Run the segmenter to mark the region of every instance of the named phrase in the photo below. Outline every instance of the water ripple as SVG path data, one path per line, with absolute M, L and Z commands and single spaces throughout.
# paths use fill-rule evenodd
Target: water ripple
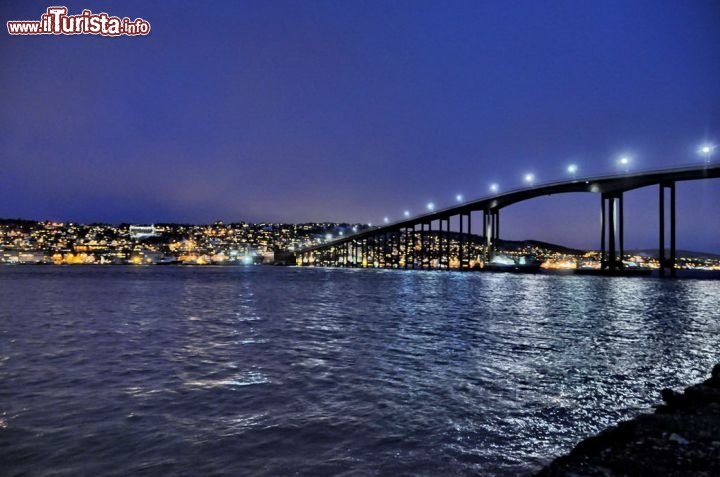
M 657 404 L 659 388 L 683 386 L 702 378 L 718 357 L 720 346 L 720 293 L 715 281 L 424 272 L 274 268 L 105 268 L 3 267 L 0 271 L 0 443 L 0 467 L 9 475 L 111 475 L 516 475 L 530 472 L 581 438 Z

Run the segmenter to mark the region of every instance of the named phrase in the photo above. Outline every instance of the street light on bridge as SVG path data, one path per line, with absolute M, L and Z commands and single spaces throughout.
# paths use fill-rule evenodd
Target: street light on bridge
M 717 146 L 713 144 L 705 143 L 699 147 L 697 152 L 702 156 L 705 158 L 705 163 L 708 164 L 713 153 L 713 152 Z
M 433 202 L 429 202 L 427 205 L 427 209 L 432 212 L 434 210 L 435 206 Z
M 567 166 L 567 172 L 572 175 L 573 178 L 575 178 L 578 170 L 578 166 L 575 164 L 571 164 Z
M 499 185 L 496 183 L 492 183 L 490 186 L 490 191 L 493 193 L 497 193 L 499 190 Z
M 457 194 L 456 197 L 456 201 L 458 202 L 462 202 L 463 200 L 463 195 L 461 194 Z
M 626 171 L 624 172 L 629 172 L 629 169 L 631 161 L 631 157 L 624 155 L 619 158 L 618 162 L 621 167 Z
M 526 173 L 524 177 L 524 181 L 530 185 L 534 184 L 535 178 L 534 174 L 530 173 Z
M 407 218 L 410 217 L 410 212 L 409 210 L 405 210 L 404 212 L 404 216 Z
M 389 223 L 389 219 L 388 217 L 384 217 L 383 221 L 385 222 L 383 223 L 387 223 L 385 224 Z

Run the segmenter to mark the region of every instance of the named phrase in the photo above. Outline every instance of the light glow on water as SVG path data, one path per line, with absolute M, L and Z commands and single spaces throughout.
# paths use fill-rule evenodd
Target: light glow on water
M 60 475 L 153 473 L 165 475 L 276 475 L 296 471 L 309 474 L 510 475 L 526 474 L 600 429 L 651 409 L 664 386 L 677 389 L 706 378 L 720 348 L 718 281 L 373 270 L 309 269 L 270 267 L 116 267 L 110 268 L 2 267 L 0 275 L 0 383 L 0 445 L 9 474 L 36 474 L 51 468 Z

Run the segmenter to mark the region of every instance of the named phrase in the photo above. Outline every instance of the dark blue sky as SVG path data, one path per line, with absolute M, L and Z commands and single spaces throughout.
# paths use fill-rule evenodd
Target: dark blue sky
M 73 15 L 85 9 L 149 21 L 153 31 L 147 37 L 51 36 L 5 36 L 0 44 L 0 217 L 114 222 L 307 221 L 380 222 L 384 216 L 399 218 L 405 208 L 419 213 L 428 201 L 450 205 L 458 192 L 473 198 L 487 194 L 491 181 L 506 189 L 521 186 L 524 172 L 535 172 L 538 182 L 563 179 L 568 162 L 577 162 L 581 175 L 614 172 L 619 154 L 632 154 L 634 170 L 702 162 L 695 152 L 700 142 L 720 140 L 720 4 L 715 1 L 530 1 L 256 2 L 102 1 L 62 2 Z M 504 238 L 537 238 L 575 246 L 598 247 L 599 196 L 578 194 L 537 200 L 502 210 Z M 720 180 L 679 186 L 679 247 L 720 252 Z M 657 190 L 627 194 L 627 247 L 656 247 Z M 37 20 L 52 3 L 7 0 L 0 5 L 1 20 Z

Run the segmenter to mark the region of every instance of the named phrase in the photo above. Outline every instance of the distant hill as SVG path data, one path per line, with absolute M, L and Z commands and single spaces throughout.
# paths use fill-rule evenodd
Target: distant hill
M 720 259 L 720 254 L 716 254 L 705 252 L 700 252 L 685 250 L 676 250 L 676 256 L 679 257 L 701 259 L 711 259 L 716 260 Z M 659 256 L 658 249 L 636 249 L 632 250 L 626 251 L 627 254 L 631 254 L 643 256 L 648 256 L 656 258 Z M 666 249 L 666 257 L 669 257 L 669 249 Z
M 588 251 L 584 250 L 571 248 L 560 245 L 534 240 L 513 241 L 500 239 L 497 244 L 500 248 L 512 250 L 518 250 L 529 246 L 543 249 L 551 252 L 569 255 L 583 255 Z
M 544 249 L 551 252 L 570 255 L 582 255 L 588 252 L 587 250 L 577 249 L 551 243 L 534 240 L 528 240 L 516 241 L 499 239 L 496 244 L 499 248 L 507 250 L 520 250 L 529 246 Z M 484 243 L 484 236 L 477 234 L 471 234 L 471 240 L 476 243 Z M 456 240 L 460 240 L 460 234 L 456 232 L 452 232 L 448 235 Z M 432 232 L 437 233 L 437 231 Z

